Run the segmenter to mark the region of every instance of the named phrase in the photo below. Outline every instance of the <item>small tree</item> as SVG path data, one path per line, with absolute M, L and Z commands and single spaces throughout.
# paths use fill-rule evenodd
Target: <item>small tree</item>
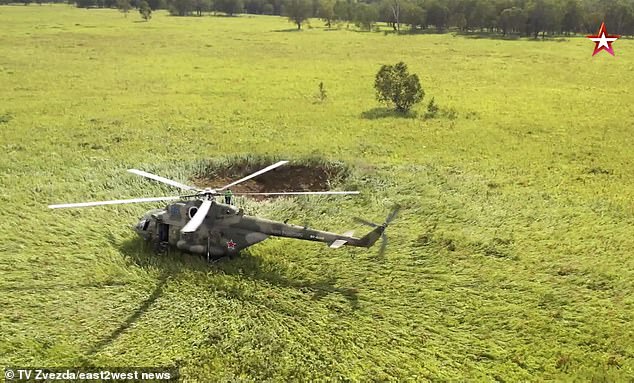
M 341 21 L 345 21 L 350 22 L 353 18 L 353 8 L 351 4 L 344 0 L 336 0 L 335 4 L 333 7 L 334 16 L 336 20 Z
M 143 0 L 139 5 L 139 12 L 144 20 L 148 21 L 151 17 L 151 13 L 152 11 L 147 1 Z
M 445 27 L 446 27 L 449 20 L 449 10 L 447 6 L 442 3 L 438 2 L 432 2 L 427 9 L 427 22 L 436 26 L 438 32 L 442 32 Z
M 375 80 L 376 97 L 378 101 L 387 103 L 389 105 L 394 105 L 397 112 L 405 113 L 416 103 L 421 102 L 424 96 L 424 91 L 421 86 L 418 76 L 415 74 L 409 74 L 407 66 L 404 62 L 400 62 L 395 65 L 383 65 L 377 74 Z
M 375 6 L 362 3 L 356 4 L 355 11 L 354 20 L 356 25 L 363 29 L 371 30 L 374 24 L 379 18 L 378 12 Z
M 301 30 L 301 26 L 308 18 L 312 16 L 312 11 L 313 11 L 311 2 L 308 0 L 286 0 L 284 8 L 284 15 L 288 17 L 289 21 L 290 21 L 296 24 L 299 30 Z
M 117 0 L 117 7 L 120 11 L 124 13 L 124 14 L 127 19 L 127 15 L 131 8 L 130 0 Z
M 244 6 L 243 0 L 217 0 L 213 2 L 214 9 L 217 11 L 223 12 L 229 16 L 232 16 L 236 14 L 242 13 Z
M 400 0 L 391 0 L 390 3 L 390 8 L 392 12 L 394 21 L 396 26 L 396 31 L 400 33 L 400 13 L 401 7 Z
M 176 16 L 187 16 L 191 14 L 195 7 L 195 4 L 193 0 L 168 0 L 168 8 L 171 15 Z
M 320 0 L 319 3 L 318 14 L 321 19 L 325 22 L 327 27 L 331 29 L 332 22 L 335 18 L 334 5 L 335 7 L 335 0 Z
M 403 3 L 400 13 L 401 13 L 401 22 L 404 24 L 409 24 L 412 30 L 415 30 L 419 27 L 424 28 L 426 25 L 427 15 L 425 10 L 421 7 L 415 4 L 409 3 Z
M 209 12 L 212 8 L 212 1 L 210 0 L 194 0 L 194 3 L 193 3 L 197 16 L 201 16 L 205 12 Z

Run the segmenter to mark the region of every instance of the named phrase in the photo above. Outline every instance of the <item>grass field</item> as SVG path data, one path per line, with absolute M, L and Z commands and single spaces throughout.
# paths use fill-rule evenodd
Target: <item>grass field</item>
M 604 52 L 592 58 L 593 43 L 583 37 L 556 41 L 478 39 L 450 34 L 404 35 L 323 29 L 320 20 L 299 33 L 283 18 L 262 16 L 178 18 L 157 11 L 150 22 L 141 22 L 139 14 L 34 5 L 0 7 L 0 207 L 0 365 L 179 366 L 187 381 L 343 380 L 348 381 L 634 381 L 634 136 L 634 41 L 622 39 L 614 44 L 616 58 Z M 351 222 L 354 215 L 380 223 L 396 202 L 405 207 L 388 232 L 390 242 L 386 260 L 375 260 L 376 249 L 330 249 L 322 244 L 282 239 L 268 239 L 237 258 L 210 265 L 197 257 L 173 253 L 161 258 L 144 251 L 130 227 L 144 211 L 163 205 L 155 204 L 55 211 L 45 208 L 50 203 L 164 195 L 176 192 L 125 173 L 130 166 L 186 181 L 209 160 L 239 156 L 304 161 L 308 158 L 345 162 L 353 174 L 339 187 L 360 189 L 362 197 L 301 198 L 260 203 L 242 201 L 251 212 L 331 231 L 367 230 Z M 387 113 L 374 99 L 372 81 L 381 64 L 393 64 L 401 59 L 420 77 L 427 96 L 412 118 Z M 424 120 L 425 104 L 433 96 L 440 107 L 457 115 Z M 323 103 L 316 100 L 319 82 L 324 82 L 328 97 Z

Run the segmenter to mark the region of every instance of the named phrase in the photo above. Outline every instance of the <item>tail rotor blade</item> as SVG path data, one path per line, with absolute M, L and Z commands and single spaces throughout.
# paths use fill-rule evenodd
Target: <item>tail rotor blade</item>
M 381 236 L 382 241 L 381 244 L 378 255 L 379 258 L 384 258 L 388 243 L 388 238 L 385 232 L 383 232 Z M 396 205 L 395 207 L 390 213 L 387 217 L 385 222 L 384 225 L 385 226 L 389 225 L 396 217 L 401 207 L 400 205 Z
M 386 219 L 385 223 L 387 224 L 391 223 L 392 220 L 395 219 L 401 207 L 399 206 L 401 205 L 396 205 L 396 206 L 388 216 Z
M 377 227 L 380 226 L 376 224 L 365 220 L 358 217 L 353 217 L 353 220 L 359 223 L 372 227 Z
M 385 253 L 388 243 L 387 235 L 384 232 L 381 237 L 382 240 L 380 248 L 378 253 L 378 257 L 382 259 L 385 255 Z
M 388 243 L 388 238 L 385 232 L 385 230 L 390 223 L 395 219 L 401 207 L 397 204 L 395 207 L 388 215 L 385 222 L 381 225 L 378 225 L 360 218 L 355 217 L 354 219 L 355 221 L 375 228 L 379 227 L 383 228 L 380 235 L 381 243 L 377 256 L 378 259 L 384 259 L 384 258 Z

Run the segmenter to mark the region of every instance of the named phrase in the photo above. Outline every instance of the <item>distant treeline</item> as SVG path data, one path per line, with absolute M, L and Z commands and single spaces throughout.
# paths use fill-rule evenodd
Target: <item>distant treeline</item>
M 244 13 L 287 16 L 300 27 L 307 18 L 321 18 L 329 27 L 336 23 L 352 23 L 363 29 L 372 30 L 378 22 L 386 23 L 396 31 L 420 31 L 432 28 L 439 32 L 454 29 L 465 32 L 483 32 L 532 36 L 557 35 L 579 33 L 595 33 L 603 20 L 611 34 L 634 35 L 634 0 L 629 0 L 146 0 L 152 9 L 167 9 L 174 16 L 186 16 L 220 12 L 229 15 Z M 141 0 L 70 0 L 79 7 L 96 7 L 128 9 L 139 6 Z M 22 0 L 26 5 L 33 0 Z M 1 4 L 9 0 L 0 0 Z

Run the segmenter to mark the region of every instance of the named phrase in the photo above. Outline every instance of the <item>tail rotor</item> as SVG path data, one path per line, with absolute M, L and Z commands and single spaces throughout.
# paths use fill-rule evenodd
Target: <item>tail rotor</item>
M 375 228 L 382 228 L 380 236 L 381 240 L 381 245 L 379 249 L 378 256 L 379 259 L 383 259 L 387 248 L 388 240 L 385 230 L 389 225 L 396 217 L 400 209 L 399 204 L 387 215 L 385 222 L 381 225 L 368 221 L 358 217 L 354 217 L 355 221 L 364 225 L 369 226 Z M 368 245 L 374 244 L 373 243 Z

